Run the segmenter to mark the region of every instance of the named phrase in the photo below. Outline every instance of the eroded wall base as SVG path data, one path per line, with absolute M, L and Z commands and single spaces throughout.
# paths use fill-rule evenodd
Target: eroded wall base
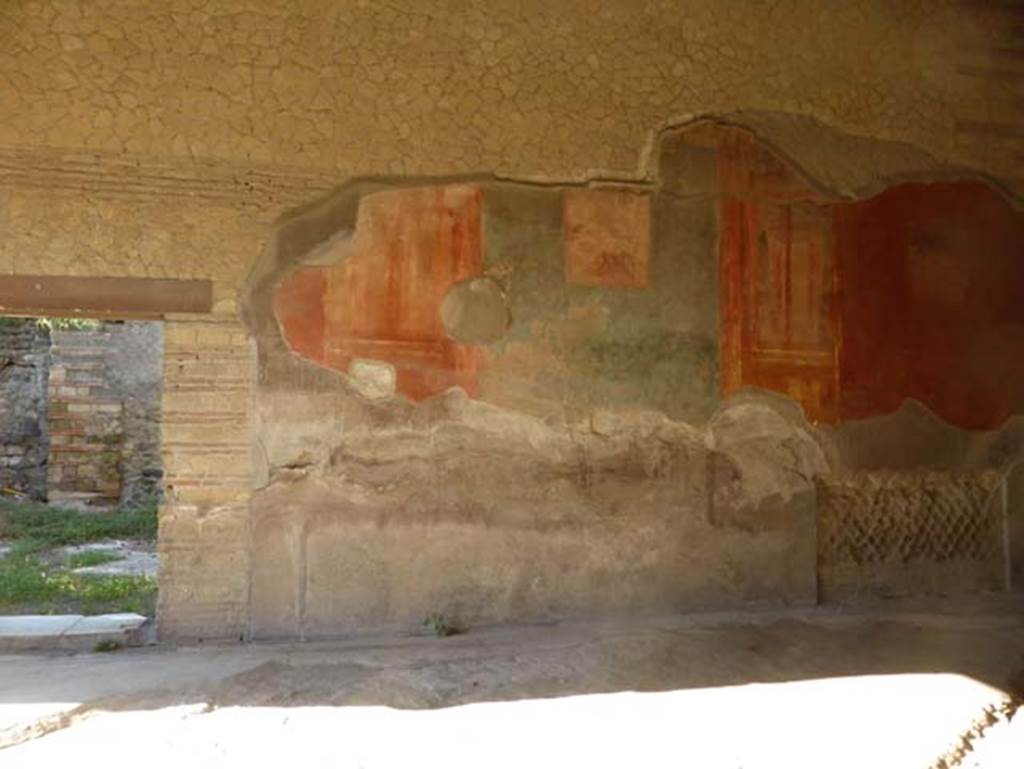
M 601 421 L 571 428 L 555 428 L 540 420 L 475 402 L 455 391 L 397 419 L 352 408 L 346 427 L 327 454 L 305 465 L 276 469 L 269 485 L 254 495 L 253 632 L 255 637 L 309 637 L 414 627 L 435 611 L 471 624 L 652 611 L 673 611 L 738 605 L 753 601 L 814 602 L 814 507 L 794 494 L 780 515 L 745 526 L 709 519 L 713 483 L 709 434 L 655 415 Z M 261 419 L 287 418 L 287 396 L 263 399 Z M 785 432 L 775 440 L 799 439 L 799 431 L 782 423 Z M 807 477 L 803 490 L 814 492 Z

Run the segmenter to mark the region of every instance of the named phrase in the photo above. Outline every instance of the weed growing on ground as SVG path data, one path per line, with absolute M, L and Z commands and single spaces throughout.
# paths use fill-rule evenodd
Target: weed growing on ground
M 101 565 L 122 559 L 122 556 L 113 551 L 105 550 L 94 550 L 70 554 L 67 559 L 67 568 L 72 570 L 74 569 Z
M 439 637 L 446 637 L 454 635 L 460 632 L 452 623 L 446 615 L 442 613 L 435 612 L 428 615 L 425 619 L 423 624 L 431 628 L 435 635 Z

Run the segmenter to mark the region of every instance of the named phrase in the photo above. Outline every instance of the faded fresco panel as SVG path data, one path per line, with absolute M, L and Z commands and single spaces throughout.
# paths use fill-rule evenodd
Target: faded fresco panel
M 338 371 L 347 371 L 353 360 L 366 359 L 388 362 L 395 367 L 397 391 L 417 401 L 458 385 L 473 396 L 477 395 L 475 352 L 449 339 L 441 323 L 440 306 L 448 290 L 458 282 L 477 274 L 481 269 L 480 192 L 475 186 L 448 186 L 394 190 L 368 195 L 360 204 L 352 256 L 334 267 L 301 271 L 282 286 L 275 298 L 275 311 L 292 349 Z M 319 290 L 321 298 L 317 308 L 316 295 Z
M 629 191 L 593 190 L 574 190 L 566 193 L 564 200 L 564 224 L 566 276 L 569 283 L 616 288 L 643 288 L 647 286 L 650 255 L 650 198 Z

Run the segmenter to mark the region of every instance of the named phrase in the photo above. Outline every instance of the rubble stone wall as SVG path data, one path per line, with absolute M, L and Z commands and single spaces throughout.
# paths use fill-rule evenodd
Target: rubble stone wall
M 46 497 L 46 468 L 48 449 L 46 422 L 47 410 L 46 385 L 48 376 L 50 340 L 48 330 L 33 319 L 0 319 L 0 489 L 40 500 Z

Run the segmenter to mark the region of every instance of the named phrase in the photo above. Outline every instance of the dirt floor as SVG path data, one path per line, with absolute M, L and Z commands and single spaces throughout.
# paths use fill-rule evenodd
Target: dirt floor
M 0 656 L 0 767 L 107 764 L 113 755 L 144 756 L 147 767 L 263 765 L 301 760 L 304 767 L 515 766 L 831 767 L 1024 767 L 1024 716 L 1015 718 L 1024 685 L 1024 604 L 1000 601 L 934 610 L 912 606 L 781 611 L 474 629 L 464 635 L 372 638 L 293 645 L 241 645 L 178 649 L 156 647 L 103 655 Z

